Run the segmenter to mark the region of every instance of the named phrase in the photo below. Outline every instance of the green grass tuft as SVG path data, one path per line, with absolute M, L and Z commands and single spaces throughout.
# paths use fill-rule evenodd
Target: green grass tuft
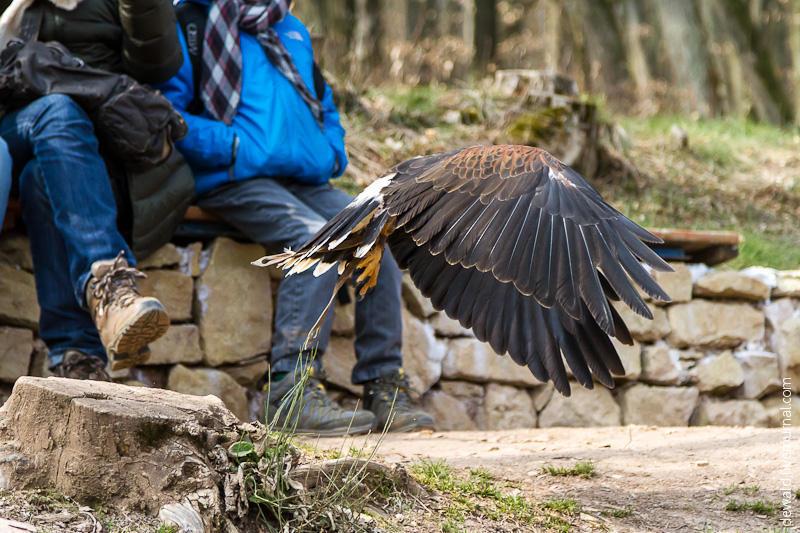
M 762 515 L 773 516 L 776 512 L 777 508 L 775 504 L 761 500 L 753 501 L 742 501 L 730 500 L 727 504 L 725 508 L 726 511 L 735 512 L 745 512 L 750 511 L 756 514 Z
M 553 476 L 562 477 L 569 476 L 580 477 L 586 479 L 592 478 L 597 475 L 595 467 L 592 462 L 587 461 L 585 462 L 579 462 L 571 467 L 560 467 L 549 465 L 543 466 L 543 472 Z
M 569 498 L 564 499 L 555 499 L 546 501 L 541 504 L 542 508 L 562 513 L 569 514 L 574 514 L 580 510 L 580 505 L 576 500 Z
M 609 516 L 615 518 L 625 518 L 630 516 L 633 514 L 633 510 L 629 508 L 625 507 L 626 508 L 617 508 L 601 511 L 601 516 Z

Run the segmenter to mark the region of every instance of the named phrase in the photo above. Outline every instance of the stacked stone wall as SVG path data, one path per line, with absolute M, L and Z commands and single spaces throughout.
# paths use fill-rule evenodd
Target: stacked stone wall
M 499 357 L 456 322 L 436 311 L 406 278 L 403 285 L 404 363 L 412 384 L 427 408 L 436 416 L 441 429 L 507 429 L 525 427 L 629 425 L 732 425 L 777 426 L 786 414 L 784 396 L 800 389 L 800 273 L 755 269 L 740 272 L 711 271 L 701 266 L 675 265 L 675 272 L 656 276 L 673 300 L 668 304 L 649 302 L 655 320 L 643 320 L 623 306 L 618 307 L 637 342 L 632 346 L 618 345 L 626 371 L 612 392 L 599 385 L 592 391 L 573 385 L 571 398 L 563 397 L 505 357 Z M 249 262 L 264 254 L 260 247 L 219 238 L 205 247 L 199 242 L 185 247 L 167 245 L 139 266 L 148 274 L 143 290 L 162 299 L 174 322 L 167 335 L 152 346 L 153 355 L 147 366 L 114 377 L 119 381 L 168 388 L 184 393 L 217 395 L 241 418 L 250 418 L 252 405 L 248 393 L 267 369 L 275 291 L 281 274 L 252 267 Z M 38 309 L 27 239 L 14 234 L 0 238 L 0 401 L 20 375 L 47 376 L 46 350 L 36 334 Z M 323 360 L 332 390 L 343 403 L 354 402 L 361 390 L 349 383 L 353 363 L 354 303 L 335 307 L 334 336 Z

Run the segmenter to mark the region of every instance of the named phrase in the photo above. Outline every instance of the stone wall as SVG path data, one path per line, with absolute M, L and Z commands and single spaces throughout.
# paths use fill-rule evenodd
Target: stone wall
M 783 382 L 800 391 L 800 272 L 777 272 L 762 268 L 740 272 L 710 271 L 704 267 L 675 264 L 676 272 L 656 276 L 674 300 L 668 305 L 650 304 L 655 320 L 647 321 L 619 307 L 637 342 L 633 347 L 619 346 L 627 373 L 612 392 L 600 386 L 590 391 L 574 385 L 571 398 L 564 398 L 506 357 L 499 357 L 457 323 L 436 311 L 406 278 L 403 288 L 404 353 L 406 370 L 427 408 L 436 416 L 441 429 L 507 429 L 520 427 L 593 426 L 626 424 L 669 425 L 703 424 L 772 426 L 780 424 Z M 265 355 L 270 347 L 273 300 L 280 273 L 254 268 L 248 263 L 264 254 L 260 247 L 220 238 L 205 247 L 199 242 L 186 247 L 166 246 L 139 266 L 148 274 L 143 290 L 162 299 L 174 322 L 167 335 L 152 346 L 153 355 L 147 366 L 114 376 L 118 381 L 170 388 L 183 393 L 219 395 L 239 418 L 250 417 L 250 390 L 268 368 Z M 0 401 L 19 375 L 47 375 L 46 350 L 35 334 L 38 311 L 27 239 L 18 235 L 5 235 L 0 242 Z M 332 391 L 345 403 L 354 402 L 361 389 L 350 384 L 350 371 L 353 365 L 354 303 L 335 307 L 334 336 L 324 362 Z

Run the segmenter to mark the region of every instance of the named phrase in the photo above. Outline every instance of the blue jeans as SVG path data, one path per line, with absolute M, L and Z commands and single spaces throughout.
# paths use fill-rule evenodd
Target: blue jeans
M 19 179 L 22 214 L 30 238 L 40 313 L 40 335 L 49 348 L 51 364 L 59 364 L 66 349 L 76 349 L 106 359 L 106 354 L 92 320 L 86 308 L 85 289 L 92 265 L 95 261 L 113 259 L 123 249 L 129 262 L 133 263 L 133 256 L 116 226 L 116 204 L 105 164 L 99 153 L 92 123 L 83 110 L 68 97 L 61 95 L 50 95 L 36 100 L 25 107 L 0 119 L 0 136 L 7 142 Z
M 0 137 L 0 231 L 2 228 L 11 186 L 11 179 L 12 163 L 10 155 L 8 152 L 6 143 Z
M 252 240 L 273 251 L 279 251 L 286 247 L 296 249 L 310 238 L 331 218 L 352 200 L 347 194 L 329 185 L 311 186 L 285 180 L 259 178 L 223 186 L 199 198 L 198 205 L 204 209 L 214 213 Z M 389 374 L 402 366 L 401 272 L 388 248 L 382 260 L 377 286 L 360 301 L 356 302 L 356 336 L 355 347 L 357 362 L 352 373 L 352 382 L 358 384 Z M 302 348 L 309 331 L 330 299 L 338 277 L 335 268 L 317 278 L 311 270 L 288 277 L 281 282 L 277 297 L 274 334 L 271 355 L 272 372 L 293 372 L 300 356 L 307 357 Z M 324 355 L 330 336 L 332 321 L 332 312 L 324 322 L 316 342 L 317 353 Z

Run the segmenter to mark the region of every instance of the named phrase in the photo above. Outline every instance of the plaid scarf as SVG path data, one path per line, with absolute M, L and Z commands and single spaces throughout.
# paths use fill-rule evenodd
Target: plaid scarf
M 317 122 L 322 126 L 323 115 L 321 103 L 309 90 L 276 32 L 272 29 L 272 25 L 282 20 L 288 12 L 289 0 L 216 0 L 210 10 L 205 35 L 202 59 L 203 65 L 201 92 L 202 101 L 211 115 L 227 124 L 231 123 L 241 99 L 242 69 L 242 56 L 239 39 L 239 29 L 255 35 L 271 62 L 293 85 L 309 107 Z

